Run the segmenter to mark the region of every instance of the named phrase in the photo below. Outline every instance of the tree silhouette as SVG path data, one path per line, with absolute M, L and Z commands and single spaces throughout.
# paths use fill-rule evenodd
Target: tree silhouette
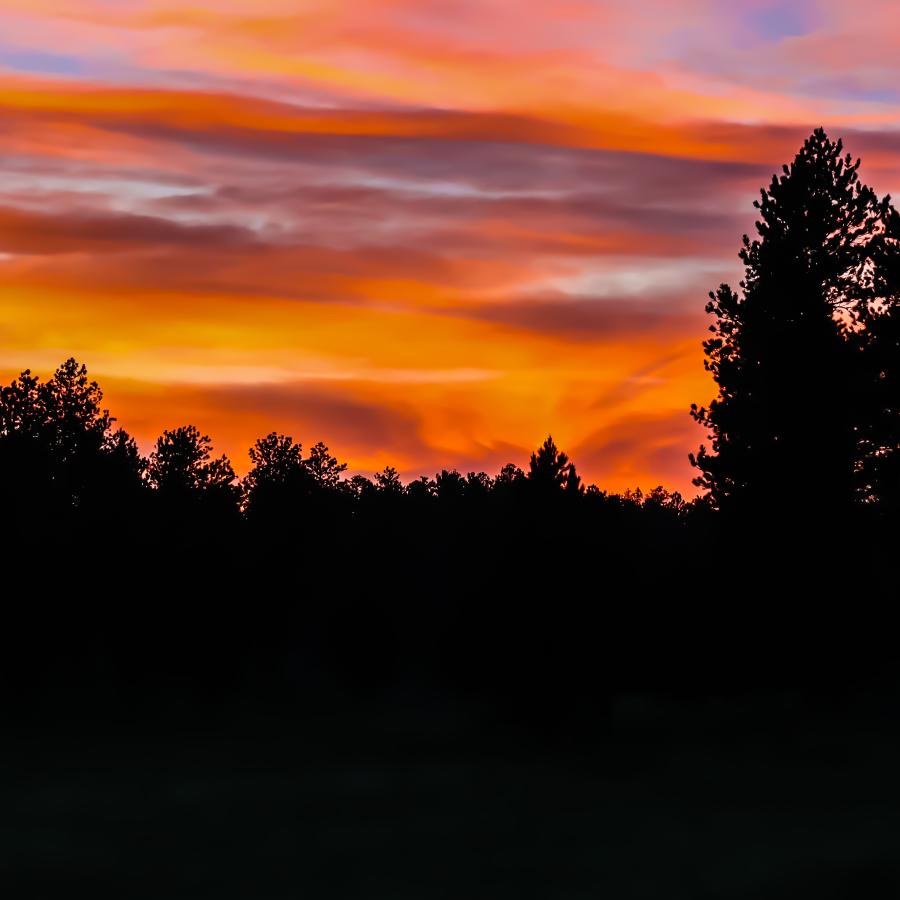
M 263 484 L 282 485 L 288 484 L 300 473 L 306 473 L 302 455 L 302 446 L 290 437 L 272 432 L 265 437 L 257 440 L 247 453 L 253 465 L 245 478 L 245 483 L 251 492 Z
M 518 466 L 513 463 L 508 463 L 503 465 L 494 482 L 495 488 L 503 488 L 522 483 L 526 478 L 525 472 Z
M 378 492 L 385 497 L 398 498 L 403 495 L 403 486 L 398 472 L 393 466 L 386 466 L 382 472 L 376 473 L 374 477 Z
M 465 490 L 466 496 L 469 501 L 480 502 L 484 501 L 491 493 L 494 487 L 494 480 L 484 472 L 469 472 L 466 477 L 466 486 Z
M 339 462 L 336 457 L 331 454 L 327 445 L 320 441 L 311 448 L 309 457 L 305 462 L 306 469 L 318 487 L 325 491 L 335 491 L 339 488 L 343 474 L 347 468 L 347 464 Z
M 302 447 L 289 436 L 272 432 L 263 438 L 257 440 L 248 452 L 252 465 L 242 484 L 245 495 L 245 506 L 248 517 L 255 520 L 265 519 L 276 528 L 281 529 L 292 519 L 299 515 L 313 488 L 313 480 L 302 457 Z
M 209 437 L 200 433 L 196 426 L 189 425 L 170 430 L 165 430 L 158 440 L 149 459 L 148 474 L 151 485 L 158 490 L 171 493 L 202 494 L 216 491 L 237 497 L 237 489 L 234 484 L 235 475 L 228 458 L 224 455 L 213 459 L 211 441 Z
M 0 499 L 7 523 L 14 519 L 19 527 L 26 528 L 47 515 L 59 511 L 64 512 L 67 505 L 54 483 L 52 444 L 48 434 L 48 422 L 43 388 L 39 379 L 26 370 L 10 384 L 0 390 Z
M 540 494 L 551 496 L 564 490 L 579 493 L 580 480 L 574 471 L 574 467 L 570 463 L 567 455 L 559 450 L 549 435 L 539 449 L 532 453 L 527 478 L 530 486 Z
M 861 429 L 862 457 L 859 468 L 861 497 L 865 501 L 876 503 L 880 511 L 897 515 L 900 511 L 900 308 L 896 306 L 870 323 L 865 355 L 870 389 L 861 399 L 866 405 L 868 414 Z
M 226 456 L 213 457 L 210 437 L 201 434 L 195 426 L 189 425 L 162 432 L 148 461 L 147 472 L 148 482 L 154 490 L 172 535 L 182 542 L 192 543 L 213 538 L 226 530 L 238 514 L 241 490 L 230 462 Z
M 367 500 L 372 498 L 378 491 L 377 485 L 371 480 L 365 476 L 357 474 L 351 477 L 347 483 L 349 492 L 354 499 L 359 500 Z
M 570 497 L 576 497 L 584 494 L 584 488 L 581 477 L 577 473 L 574 463 L 569 463 L 563 484 L 563 490 L 566 495 Z
M 448 504 L 457 505 L 463 502 L 466 495 L 466 479 L 456 470 L 449 470 L 444 469 L 435 478 L 437 497 L 442 504 Z
M 863 348 L 865 380 L 858 399 L 865 412 L 860 430 L 859 490 L 863 501 L 876 504 L 881 513 L 900 514 L 900 214 L 891 207 L 887 212 L 883 233 L 876 237 L 875 264 L 872 268 L 876 298 L 865 310 L 865 329 L 858 332 L 857 337 Z
M 858 180 L 858 161 L 842 157 L 842 146 L 819 129 L 809 137 L 791 165 L 784 166 L 755 204 L 759 211 L 758 238 L 752 241 L 745 235 L 740 257 L 746 267 L 740 295 L 724 283 L 711 297 L 706 310 L 717 318 L 705 343 L 706 365 L 718 386 L 719 396 L 707 407 L 692 406 L 692 415 L 712 436 L 711 452 L 703 445 L 691 461 L 701 472 L 694 483 L 708 490 L 715 505 L 724 510 L 766 510 L 789 490 L 804 497 L 794 506 L 836 513 L 851 502 L 858 449 L 859 404 L 854 402 L 860 379 L 860 353 L 854 330 L 864 318 L 875 291 L 871 267 L 874 240 L 886 216 L 887 205 Z
M 46 382 L 42 382 L 27 370 L 0 392 L 0 486 L 6 506 L 28 521 L 36 521 L 47 515 L 69 516 L 76 512 L 97 521 L 124 514 L 139 494 L 143 464 L 133 440 L 123 431 L 112 429 L 114 420 L 102 406 L 103 394 L 96 382 L 89 380 L 85 366 L 70 358 L 63 363 Z
M 322 441 L 314 445 L 308 458 L 303 458 L 301 445 L 288 436 L 273 432 L 258 440 L 249 451 L 252 467 L 242 481 L 247 519 L 265 526 L 265 540 L 283 543 L 295 536 L 302 522 L 336 514 L 353 495 L 352 487 L 340 478 L 348 466 L 336 459 Z M 308 541 L 317 533 L 315 529 L 306 529 L 303 538 Z

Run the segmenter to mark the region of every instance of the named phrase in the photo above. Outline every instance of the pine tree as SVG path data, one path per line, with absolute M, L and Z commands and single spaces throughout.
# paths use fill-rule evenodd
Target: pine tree
M 176 543 L 185 547 L 214 542 L 227 533 L 238 517 L 241 491 L 228 456 L 213 457 L 210 437 L 203 435 L 193 424 L 162 432 L 148 461 L 147 479 L 153 489 L 157 508 L 162 516 L 162 531 Z
M 398 472 L 393 466 L 386 466 L 384 470 L 375 474 L 374 478 L 380 495 L 391 497 L 399 497 L 403 495 L 403 485 Z
M 27 370 L 8 386 L 0 389 L 0 504 L 25 521 L 43 521 L 75 514 L 92 516 L 93 524 L 123 516 L 141 491 L 144 463 L 133 440 L 122 429 L 113 429 L 114 418 L 102 407 L 103 395 L 96 381 L 89 380 L 86 367 L 71 357 L 59 366 L 50 379 L 42 382 Z
M 559 450 L 551 435 L 544 442 L 538 450 L 532 453 L 527 477 L 530 484 L 537 490 L 545 493 L 552 494 L 562 490 L 567 481 L 569 474 L 569 460 L 567 455 Z
M 254 521 L 265 520 L 273 529 L 285 529 L 300 512 L 314 485 L 313 479 L 307 470 L 302 454 L 302 446 L 289 436 L 271 432 L 263 438 L 258 439 L 248 452 L 252 467 L 243 479 L 244 505 L 248 518 Z
M 213 458 L 210 437 L 201 434 L 195 426 L 189 425 L 165 431 L 158 439 L 154 451 L 150 454 L 148 471 L 150 483 L 157 490 L 174 494 L 197 495 L 220 491 L 236 495 L 235 475 L 227 456 Z
M 305 462 L 306 468 L 320 489 L 328 491 L 335 491 L 339 488 L 343 475 L 347 468 L 347 464 L 340 462 L 330 451 L 327 445 L 320 441 L 311 448 L 309 457 Z
M 859 161 L 842 155 L 842 141 L 832 142 L 821 128 L 808 138 L 793 162 L 761 192 L 757 240 L 745 236 L 740 256 L 746 268 L 740 295 L 725 283 L 711 296 L 706 310 L 717 318 L 705 343 L 706 365 L 718 387 L 718 396 L 707 408 L 692 407 L 692 416 L 711 433 L 711 451 L 704 447 L 690 460 L 701 472 L 694 483 L 707 490 L 718 508 L 746 512 L 768 508 L 776 498 L 815 511 L 836 513 L 851 501 L 858 454 L 860 345 L 856 335 L 873 299 L 872 251 L 889 206 L 858 180 Z

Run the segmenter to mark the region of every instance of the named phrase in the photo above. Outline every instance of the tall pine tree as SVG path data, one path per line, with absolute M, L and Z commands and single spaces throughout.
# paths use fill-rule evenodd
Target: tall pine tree
M 757 240 L 745 236 L 740 257 L 746 267 L 739 294 L 723 283 L 711 297 L 706 310 L 717 318 L 705 343 L 706 365 L 718 387 L 718 396 L 705 408 L 692 407 L 692 416 L 709 431 L 713 444 L 690 458 L 700 472 L 694 483 L 706 489 L 719 509 L 752 514 L 771 508 L 776 501 L 819 515 L 837 514 L 851 503 L 858 464 L 860 422 L 864 414 L 858 397 L 862 382 L 860 330 L 876 293 L 872 254 L 889 212 L 888 198 L 882 201 L 859 180 L 856 163 L 819 128 L 808 138 L 793 162 L 761 192 Z

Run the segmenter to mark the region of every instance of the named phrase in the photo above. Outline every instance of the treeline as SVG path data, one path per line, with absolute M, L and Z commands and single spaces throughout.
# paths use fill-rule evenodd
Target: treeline
M 102 406 L 102 392 L 83 367 L 70 359 L 44 382 L 26 372 L 0 391 L 0 444 L 6 608 L 0 668 L 10 707 L 30 716 L 36 704 L 109 705 L 121 712 L 192 697 L 203 706 L 250 696 L 254 703 L 337 703 L 400 695 L 436 702 L 488 704 L 498 717 L 544 729 L 599 724 L 615 692 L 645 690 L 707 695 L 794 685 L 828 691 L 893 669 L 895 656 L 885 645 L 889 632 L 866 634 L 872 610 L 891 596 L 895 580 L 881 516 L 863 505 L 844 524 L 874 555 L 865 566 L 838 568 L 795 533 L 787 534 L 779 507 L 755 542 L 731 529 L 706 498 L 689 502 L 661 488 L 618 495 L 583 486 L 574 466 L 548 437 L 525 468 L 508 463 L 496 476 L 446 471 L 404 485 L 391 467 L 370 478 L 352 476 L 321 442 L 305 453 L 290 437 L 270 433 L 250 449 L 251 468 L 242 480 L 193 425 L 164 432 L 146 459 Z M 831 618 L 834 602 L 853 603 L 855 611 Z M 842 647 L 831 644 L 839 627 Z
M 361 475 L 346 476 L 347 464 L 339 461 L 321 441 L 306 453 L 292 437 L 272 432 L 249 448 L 250 470 L 239 480 L 227 455 L 215 456 L 210 439 L 191 424 L 163 432 L 148 457 L 142 456 L 135 442 L 102 407 L 103 394 L 97 382 L 90 380 L 85 366 L 70 358 L 45 382 L 26 371 L 0 391 L 0 494 L 6 526 L 21 530 L 90 526 L 114 540 L 151 524 L 161 530 L 159 538 L 175 547 L 200 546 L 240 531 L 241 537 L 284 544 L 311 537 L 309 526 L 373 516 L 384 518 L 461 513 L 468 508 L 479 516 L 493 510 L 557 503 L 560 512 L 570 513 L 580 506 L 626 518 L 645 514 L 659 526 L 663 521 L 674 527 L 689 516 L 695 505 L 659 486 L 645 495 L 640 489 L 610 495 L 593 485 L 585 489 L 574 465 L 549 437 L 532 455 L 526 471 L 510 462 L 494 477 L 482 472 L 445 471 L 404 484 L 390 465 L 371 479 Z
M 272 432 L 250 447 L 251 469 L 240 481 L 227 457 L 214 455 L 210 439 L 190 425 L 163 432 L 147 459 L 102 406 L 102 392 L 81 364 L 70 358 L 44 383 L 27 371 L 0 392 L 0 499 L 10 522 L 27 527 L 81 521 L 120 532 L 128 516 L 150 517 L 177 546 L 216 538 L 240 521 L 275 539 L 291 539 L 319 515 L 356 518 L 375 510 L 380 517 L 443 511 L 566 504 L 561 509 L 645 518 L 675 527 L 692 518 L 708 522 L 715 512 L 732 526 L 805 516 L 809 523 L 867 512 L 889 521 L 900 507 L 900 216 L 890 202 L 860 182 L 856 163 L 819 128 L 804 144 L 794 161 L 761 192 L 757 240 L 745 236 L 740 256 L 746 268 L 739 293 L 724 284 L 710 294 L 711 336 L 704 344 L 706 363 L 719 392 L 708 406 L 692 405 L 691 413 L 712 441 L 692 457 L 702 495 L 691 503 L 659 486 L 645 496 L 638 491 L 613 496 L 592 485 L 585 488 L 573 464 L 549 437 L 524 470 L 510 462 L 498 474 L 446 471 L 404 485 L 391 466 L 371 478 L 354 475 L 320 442 L 306 452 L 292 437 Z
M 84 697 L 109 690 L 156 695 L 165 684 L 212 694 L 256 690 L 271 700 L 280 690 L 347 695 L 405 689 L 505 697 L 512 706 L 543 693 L 552 709 L 550 686 L 574 665 L 605 670 L 609 662 L 594 656 L 594 619 L 613 615 L 587 585 L 606 565 L 604 592 L 612 591 L 620 575 L 635 590 L 649 575 L 636 561 L 649 551 L 660 566 L 674 566 L 708 507 L 662 489 L 614 495 L 582 484 L 574 465 L 549 437 L 532 455 L 526 469 L 508 463 L 497 475 L 445 471 L 404 484 L 392 467 L 370 478 L 354 475 L 320 442 L 305 452 L 291 437 L 273 433 L 258 440 L 249 452 L 251 466 L 243 480 L 193 425 L 163 432 L 147 458 L 104 408 L 102 390 L 72 358 L 44 381 L 26 371 L 0 391 L 0 496 L 7 567 L 6 587 L 18 597 L 10 606 L 3 666 L 10 684 L 55 695 L 60 685 L 91 684 Z M 569 693 L 608 692 L 608 678 L 595 672 L 571 682 Z
M 898 593 L 895 560 L 900 510 L 900 215 L 859 181 L 855 163 L 819 129 L 760 198 L 759 239 L 744 238 L 741 292 L 722 284 L 707 307 L 715 320 L 704 350 L 719 396 L 691 412 L 712 439 L 695 457 L 701 497 L 690 501 L 661 487 L 615 495 L 583 483 L 570 459 L 548 438 L 523 469 L 511 462 L 494 475 L 445 471 L 404 484 L 390 466 L 372 478 L 353 476 L 322 442 L 306 450 L 289 436 L 271 432 L 250 447 L 250 468 L 243 480 L 193 425 L 165 431 L 147 458 L 104 408 L 101 389 L 72 358 L 44 382 L 27 371 L 0 392 L 0 492 L 8 618 L 2 657 L 3 677 L 12 697 L 54 697 L 65 684 L 86 697 L 114 696 L 124 709 L 143 696 L 201 695 L 312 698 L 405 694 L 476 699 L 525 721 L 547 723 L 568 716 L 591 723 L 616 691 L 649 690 L 703 695 L 792 688 L 828 693 L 868 678 L 894 684 L 898 657 L 891 624 Z

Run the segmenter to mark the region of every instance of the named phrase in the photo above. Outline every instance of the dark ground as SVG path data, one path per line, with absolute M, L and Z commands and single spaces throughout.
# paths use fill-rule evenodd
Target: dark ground
M 851 898 L 896 896 L 900 890 L 900 705 L 882 696 L 859 694 L 826 702 L 785 694 L 748 699 L 680 702 L 637 696 L 615 698 L 611 714 L 592 736 L 531 735 L 493 726 L 492 712 L 466 716 L 392 708 L 393 712 L 359 711 L 340 720 L 320 714 L 201 713 L 187 708 L 158 727 L 150 714 L 112 726 L 43 716 L 42 736 L 22 723 L 2 741 L 0 879 L 4 897 L 30 899 L 66 896 L 191 900 L 204 897 L 279 900 L 283 898 L 583 898 Z

